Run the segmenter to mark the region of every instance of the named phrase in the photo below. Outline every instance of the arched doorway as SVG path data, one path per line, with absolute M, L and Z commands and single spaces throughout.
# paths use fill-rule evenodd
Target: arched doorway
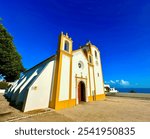
M 78 102 L 80 103 L 82 101 L 86 101 L 86 94 L 85 89 L 85 85 L 83 81 L 80 81 L 78 85 Z

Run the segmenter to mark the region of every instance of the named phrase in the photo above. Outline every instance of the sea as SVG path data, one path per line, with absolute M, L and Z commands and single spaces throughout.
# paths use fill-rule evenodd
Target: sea
M 133 91 L 137 93 L 144 93 L 148 94 L 146 93 L 150 94 L 150 88 L 116 88 L 119 92 L 124 93 L 130 93 L 128 92 Z

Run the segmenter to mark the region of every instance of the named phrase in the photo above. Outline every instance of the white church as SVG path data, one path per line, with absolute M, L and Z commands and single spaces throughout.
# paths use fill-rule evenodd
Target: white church
M 58 49 L 56 54 L 41 62 L 25 72 L 21 78 L 17 80 L 9 90 L 6 91 L 5 96 L 9 99 L 11 103 L 15 104 L 17 108 L 18 107 L 24 112 L 40 109 L 48 108 L 52 108 L 56 110 L 62 109 L 74 106 L 79 104 L 83 101 L 84 102 L 94 101 L 98 100 L 102 100 L 105 98 L 104 89 L 102 70 L 101 62 L 100 57 L 100 52 L 97 47 L 89 42 L 84 45 L 78 49 L 73 51 L 72 46 L 73 40 L 66 34 L 61 33 L 59 37 Z

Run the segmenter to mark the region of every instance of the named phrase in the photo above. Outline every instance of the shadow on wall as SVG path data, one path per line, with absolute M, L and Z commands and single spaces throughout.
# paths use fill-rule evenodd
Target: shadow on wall
M 23 104 L 25 102 L 28 92 L 28 90 L 32 82 L 35 80 L 36 76 L 35 75 L 32 79 L 20 93 L 19 94 L 20 87 L 15 93 L 15 98 L 17 99 L 12 101 L 11 98 L 8 98 L 7 95 L 4 94 L 5 97 L 10 104 L 10 106 L 14 106 L 13 107 L 18 109 L 21 110 L 22 110 Z
M 40 74 L 47 64 L 46 63 L 42 66 L 32 70 L 26 74 L 21 78 L 17 81 L 16 81 L 15 85 L 8 89 L 4 95 L 8 102 L 10 102 L 10 105 L 20 110 L 22 110 L 24 103 L 26 100 L 26 96 L 27 98 L 28 91 L 30 87 L 34 82 L 36 79 Z

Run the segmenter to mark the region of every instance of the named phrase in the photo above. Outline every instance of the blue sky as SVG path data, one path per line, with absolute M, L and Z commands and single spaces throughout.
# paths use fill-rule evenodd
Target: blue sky
M 75 0 L 77 1 L 69 0 L 0 0 L 0 17 L 3 18 L 3 24 L 14 38 L 15 45 L 18 51 L 22 56 L 23 65 L 28 69 L 51 55 L 56 53 L 58 39 L 58 35 L 61 31 L 69 33 L 73 40 L 73 49 L 77 49 L 81 45 L 85 44 L 89 40 L 99 48 L 101 52 L 101 56 L 103 72 L 105 82 L 110 84 L 114 87 L 150 87 L 150 0 Z

